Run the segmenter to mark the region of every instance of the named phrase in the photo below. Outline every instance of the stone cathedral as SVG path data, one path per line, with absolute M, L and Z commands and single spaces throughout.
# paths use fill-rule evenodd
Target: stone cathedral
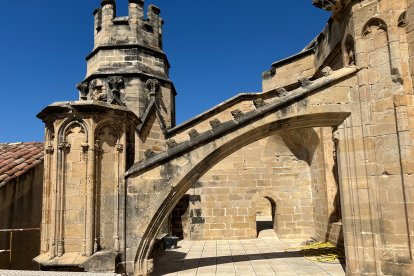
M 346 250 L 346 275 L 414 275 L 414 99 L 413 95 L 414 53 L 414 0 L 313 0 L 313 5 L 333 14 L 323 31 L 300 53 L 272 64 L 263 76 L 261 93 L 242 93 L 179 125 L 175 124 L 175 87 L 169 76 L 170 65 L 163 49 L 162 29 L 163 23 L 158 6 L 151 5 L 144 12 L 144 0 L 129 0 L 129 16 L 117 17 L 115 0 L 102 0 L 101 7 L 94 11 L 94 46 L 87 58 L 87 75 L 78 85 L 79 100 L 72 102 L 55 102 L 47 107 L 37 115 L 45 124 L 44 179 L 40 255 L 35 258 L 43 270 L 96 271 L 110 271 L 132 275 L 150 275 L 154 267 L 154 251 L 162 234 L 172 234 L 193 240 L 250 239 L 257 237 L 256 214 L 266 214 L 272 218 L 272 228 L 279 238 L 327 240 Z

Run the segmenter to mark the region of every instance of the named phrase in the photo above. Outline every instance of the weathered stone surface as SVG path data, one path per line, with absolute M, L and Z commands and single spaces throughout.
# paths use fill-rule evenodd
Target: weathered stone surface
M 176 231 L 185 239 L 254 239 L 265 226 L 282 238 L 314 238 L 321 241 L 329 241 L 346 248 L 347 275 L 412 275 L 414 270 L 411 261 L 412 251 L 413 191 L 412 187 L 414 122 L 411 61 L 414 55 L 414 3 L 410 1 L 373 1 L 313 0 L 314 5 L 333 12 L 333 17 L 319 36 L 300 53 L 271 65 L 271 70 L 264 74 L 262 93 L 241 93 L 175 128 L 174 87 L 168 77 L 168 62 L 161 48 L 161 25 L 160 10 L 154 6 L 148 7 L 148 20 L 143 21 L 143 1 L 129 1 L 129 18 L 116 18 L 114 2 L 105 0 L 95 14 L 95 49 L 88 58 L 87 78 L 79 85 L 81 102 L 52 104 L 38 115 L 47 125 L 46 151 L 49 157 L 45 162 L 45 201 L 42 232 L 42 254 L 37 260 L 49 268 L 58 265 L 63 257 L 65 265 L 79 266 L 88 258 L 89 268 L 118 266 L 129 275 L 150 275 L 154 264 L 151 250 L 156 239 Z M 117 261 L 114 253 L 102 258 L 109 249 L 120 253 Z M 57 208 L 63 201 L 65 216 Z M 134 134 L 132 127 L 139 124 L 138 132 Z
M 92 272 L 115 272 L 116 267 L 118 262 L 119 262 L 118 257 L 119 259 L 119 253 L 114 251 L 100 251 L 95 254 L 81 265 L 81 267 L 85 269 L 85 271 Z

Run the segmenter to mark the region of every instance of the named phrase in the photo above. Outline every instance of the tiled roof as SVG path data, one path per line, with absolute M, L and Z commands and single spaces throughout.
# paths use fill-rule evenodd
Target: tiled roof
M 37 142 L 24 142 L 22 143 L 12 143 L 0 144 L 0 187 L 12 179 L 22 175 L 32 168 L 41 163 L 43 159 L 43 143 Z

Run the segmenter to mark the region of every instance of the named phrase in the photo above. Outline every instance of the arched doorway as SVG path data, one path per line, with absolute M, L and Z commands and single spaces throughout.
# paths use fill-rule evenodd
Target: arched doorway
M 276 205 L 275 201 L 271 198 L 266 196 L 259 199 L 256 203 L 256 226 L 257 236 L 259 237 L 263 236 L 274 235 L 277 228 L 276 213 Z

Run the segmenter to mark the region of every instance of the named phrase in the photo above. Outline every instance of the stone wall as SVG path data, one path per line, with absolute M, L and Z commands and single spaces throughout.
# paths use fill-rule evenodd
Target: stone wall
M 42 212 L 43 165 L 43 162 L 26 173 L 12 180 L 0 188 L 0 230 L 5 229 L 39 229 L 39 230 L 21 231 L 12 233 L 11 264 L 10 263 L 10 256 L 9 252 L 0 253 L 0 269 L 13 269 L 36 270 L 40 267 L 31 260 L 38 255 L 40 251 L 40 229 Z M 0 232 L 0 250 L 10 250 L 10 232 Z
M 264 92 L 289 85 L 297 84 L 299 79 L 313 76 L 315 73 L 315 57 L 312 51 L 308 50 L 304 52 L 281 61 L 273 64 L 270 71 L 264 73 L 262 88 Z
M 187 229 L 190 239 L 196 240 L 221 239 L 244 239 L 257 237 L 256 224 L 256 214 L 263 216 L 271 216 L 270 200 L 276 203 L 276 211 L 274 225 L 276 231 L 281 238 L 308 238 L 313 235 L 313 215 L 310 169 L 309 165 L 304 161 L 299 159 L 286 145 L 280 135 L 274 135 L 246 146 L 230 155 L 217 164 L 197 181 L 189 192 L 190 198 L 190 224 Z

